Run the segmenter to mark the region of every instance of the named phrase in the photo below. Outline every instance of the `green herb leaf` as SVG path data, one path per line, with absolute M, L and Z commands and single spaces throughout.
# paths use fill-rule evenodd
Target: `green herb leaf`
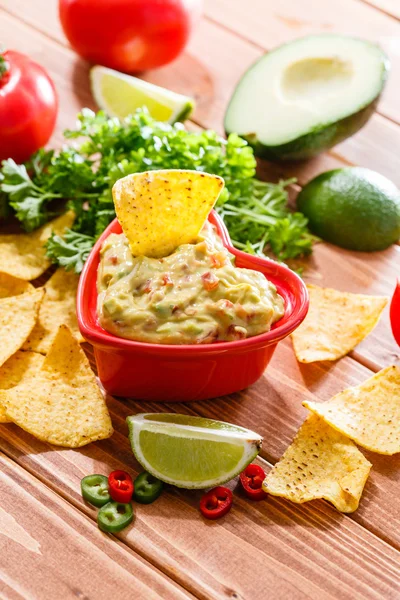
M 46 243 L 47 256 L 54 262 L 68 270 L 74 270 L 76 273 L 80 273 L 84 264 L 87 259 L 95 241 L 93 237 L 67 229 L 63 237 L 53 234 Z
M 189 169 L 217 174 L 224 178 L 226 186 L 219 199 L 216 209 L 224 219 L 235 245 L 252 253 L 272 252 L 281 261 L 311 252 L 314 238 L 308 231 L 306 218 L 297 213 L 291 213 L 287 205 L 287 187 L 293 180 L 276 184 L 261 182 L 255 179 L 256 163 L 252 149 L 247 142 L 234 133 L 224 140 L 213 131 L 190 132 L 180 122 L 173 125 L 154 121 L 144 108 L 122 120 L 107 117 L 104 113 L 85 109 L 78 116 L 77 129 L 64 132 L 66 139 L 74 140 L 74 146 L 64 148 L 58 152 L 41 150 L 25 165 L 16 165 L 13 160 L 4 161 L 0 176 L 0 189 L 25 229 L 29 231 L 46 221 L 52 215 L 48 204 L 55 198 L 64 198 L 77 215 L 72 229 L 63 240 L 56 235 L 48 242 L 48 254 L 55 261 L 79 272 L 91 245 L 115 216 L 111 192 L 112 185 L 120 178 L 135 172 L 158 169 Z
M 9 70 L 9 65 L 4 56 L 0 52 L 0 80 Z

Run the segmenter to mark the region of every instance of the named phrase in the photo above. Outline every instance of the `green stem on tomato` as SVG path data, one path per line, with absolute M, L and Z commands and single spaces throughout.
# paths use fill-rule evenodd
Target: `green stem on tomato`
M 9 64 L 6 60 L 3 54 L 3 53 L 0 52 L 0 83 L 3 76 L 8 73 L 9 69 Z

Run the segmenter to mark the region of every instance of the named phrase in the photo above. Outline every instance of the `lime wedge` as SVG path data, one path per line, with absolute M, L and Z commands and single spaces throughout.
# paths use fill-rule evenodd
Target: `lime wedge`
M 139 463 L 149 472 L 162 481 L 180 487 L 191 489 L 200 489 L 217 486 L 235 477 L 255 458 L 261 448 L 262 437 L 252 431 L 228 423 L 184 415 L 159 413 L 141 413 L 127 418 L 132 449 Z
M 92 92 L 99 107 L 113 117 L 123 118 L 130 114 L 134 113 L 136 109 L 146 106 L 151 116 L 157 120 L 172 123 L 179 121 L 183 121 L 190 116 L 194 108 L 194 101 L 190 98 L 139 79 L 102 66 L 96 66 L 91 69 L 90 76 Z

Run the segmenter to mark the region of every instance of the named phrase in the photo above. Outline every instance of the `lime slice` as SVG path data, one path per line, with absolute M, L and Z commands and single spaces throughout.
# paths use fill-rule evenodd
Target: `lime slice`
M 134 113 L 136 109 L 146 106 L 151 116 L 157 120 L 172 123 L 179 121 L 183 121 L 190 116 L 194 108 L 194 101 L 190 98 L 139 79 L 102 66 L 96 66 L 91 69 L 90 75 L 92 92 L 99 107 L 113 117 L 123 118 L 130 114 Z
M 145 469 L 159 479 L 173 485 L 189 489 L 200 489 L 217 486 L 235 477 L 255 458 L 261 448 L 262 437 L 252 431 L 231 424 L 204 418 L 176 414 L 154 413 L 141 413 L 127 418 L 132 448 L 136 458 Z

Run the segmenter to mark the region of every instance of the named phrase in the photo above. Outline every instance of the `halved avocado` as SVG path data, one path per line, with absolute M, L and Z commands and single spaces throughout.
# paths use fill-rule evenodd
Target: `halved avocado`
M 254 149 L 256 155 L 272 160 L 298 160 L 312 157 L 351 136 L 365 124 L 374 111 L 388 74 L 389 64 L 387 56 L 377 45 L 367 41 L 340 35 L 326 34 L 305 37 L 281 46 L 260 58 L 243 76 L 236 87 L 225 115 L 225 129 L 227 133 L 235 132 L 246 139 Z

